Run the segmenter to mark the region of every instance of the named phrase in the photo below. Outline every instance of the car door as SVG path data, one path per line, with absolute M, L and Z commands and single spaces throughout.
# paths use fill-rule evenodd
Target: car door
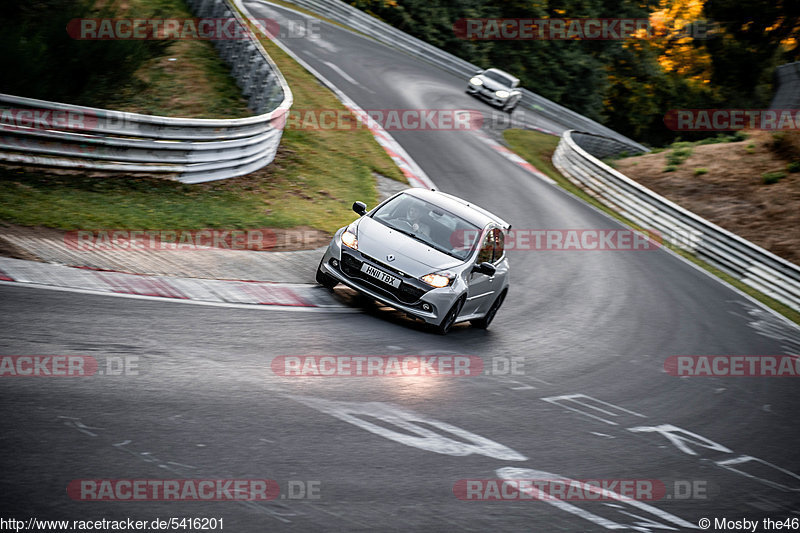
M 491 278 L 490 282 L 492 285 L 493 293 L 491 298 L 483 299 L 477 312 L 482 314 L 488 311 L 490 306 L 498 296 L 507 282 L 508 270 L 508 262 L 506 258 L 504 245 L 505 237 L 505 232 L 499 228 L 494 228 L 492 231 L 494 235 L 493 242 L 494 245 L 492 263 L 496 269 L 495 275 Z
M 468 288 L 467 293 L 467 298 L 461 313 L 463 316 L 485 311 L 490 306 L 494 299 L 495 295 L 495 285 L 500 286 L 495 283 L 497 275 L 491 276 L 478 272 L 473 271 L 467 277 Z M 498 233 L 502 236 L 502 232 L 491 226 L 485 233 L 482 239 L 480 249 L 474 264 L 478 265 L 484 262 L 494 263 L 495 257 L 495 246 Z

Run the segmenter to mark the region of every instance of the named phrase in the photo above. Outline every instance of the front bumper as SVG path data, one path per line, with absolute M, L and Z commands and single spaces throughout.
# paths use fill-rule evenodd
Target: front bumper
M 483 100 L 492 104 L 498 107 L 504 106 L 508 101 L 511 96 L 505 98 L 501 98 L 496 95 L 494 91 L 487 89 L 483 86 L 476 86 L 468 83 L 467 92 L 472 95 L 477 96 Z
M 452 286 L 438 289 L 430 287 L 414 277 L 401 275 L 398 271 L 358 251 L 342 246 L 338 233 L 326 251 L 320 266 L 321 270 L 341 283 L 386 305 L 421 319 L 427 323 L 438 325 L 456 300 L 457 295 Z M 400 288 L 395 289 L 361 272 L 360 264 L 365 262 L 402 280 Z M 424 303 L 431 307 L 429 311 L 423 309 Z M 331 260 L 337 261 L 335 266 Z

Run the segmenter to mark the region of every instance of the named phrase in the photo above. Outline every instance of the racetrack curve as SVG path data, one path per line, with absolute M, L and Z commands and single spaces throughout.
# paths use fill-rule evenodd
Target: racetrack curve
M 488 332 L 458 325 L 446 338 L 434 335 L 394 312 L 366 307 L 363 314 L 303 314 L 206 307 L 2 286 L 2 354 L 81 354 L 104 358 L 137 358 L 138 371 L 127 375 L 60 379 L 2 378 L 3 515 L 63 519 L 190 516 L 225 517 L 225 531 L 412 529 L 416 530 L 599 531 L 610 524 L 656 532 L 655 522 L 683 531 L 703 517 L 796 518 L 800 491 L 796 380 L 761 378 L 676 378 L 664 372 L 664 361 L 671 355 L 718 355 L 797 354 L 800 346 L 798 330 L 730 288 L 664 250 L 630 252 L 510 252 L 512 291 Z M 617 223 L 500 156 L 474 132 L 391 132 L 442 191 L 459 195 L 503 216 L 517 228 L 558 229 L 621 228 Z M 464 94 L 464 81 L 397 51 L 325 23 L 318 39 L 288 39 L 283 42 L 365 109 L 491 108 Z M 540 470 L 576 479 L 698 480 L 708 488 L 706 498 L 663 499 L 646 508 L 622 502 L 572 502 L 573 509 L 544 502 L 462 502 L 452 494 L 459 479 L 495 479 L 503 467 Z M 75 502 L 65 492 L 71 479 L 270 478 L 284 486 L 291 480 L 319 481 L 320 499 L 279 499 L 267 503 Z M 524 358 L 523 374 L 461 378 L 280 378 L 269 367 L 275 356 L 304 354 L 416 355 L 459 354 L 480 356 L 488 367 L 499 358 Z M 291 12 L 257 2 L 246 3 L 254 16 L 281 19 Z M 429 431 L 427 445 L 396 425 L 401 418 Z M 668 425 L 687 431 L 670 441 L 663 433 L 630 429 Z M 470 438 L 452 426 L 492 441 L 463 451 Z M 732 469 L 718 463 L 744 456 L 755 458 Z M 438 446 L 436 433 L 463 446 Z M 578 403 L 554 397 L 585 395 Z

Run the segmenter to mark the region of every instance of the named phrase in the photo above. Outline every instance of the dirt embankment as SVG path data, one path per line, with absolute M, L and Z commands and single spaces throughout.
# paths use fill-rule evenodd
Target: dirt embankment
M 614 167 L 622 173 L 689 210 L 795 264 L 800 264 L 800 172 L 787 172 L 787 165 L 793 161 L 800 161 L 800 132 L 777 134 L 766 132 L 748 132 L 749 139 L 739 142 L 692 146 L 690 155 L 672 171 L 665 172 L 672 150 L 614 161 Z M 764 173 L 784 172 L 785 176 L 772 183 L 765 183 Z

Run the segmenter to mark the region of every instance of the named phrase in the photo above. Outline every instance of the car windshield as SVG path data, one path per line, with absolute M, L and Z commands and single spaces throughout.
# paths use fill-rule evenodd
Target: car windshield
M 502 84 L 507 87 L 512 87 L 512 80 L 506 76 L 495 71 L 488 70 L 484 72 L 485 76 L 493 80 Z
M 400 194 L 383 205 L 370 216 L 377 221 L 426 244 L 439 251 L 461 260 L 466 260 L 474 249 L 481 232 L 480 228 L 458 216 L 436 205 L 407 194 Z

